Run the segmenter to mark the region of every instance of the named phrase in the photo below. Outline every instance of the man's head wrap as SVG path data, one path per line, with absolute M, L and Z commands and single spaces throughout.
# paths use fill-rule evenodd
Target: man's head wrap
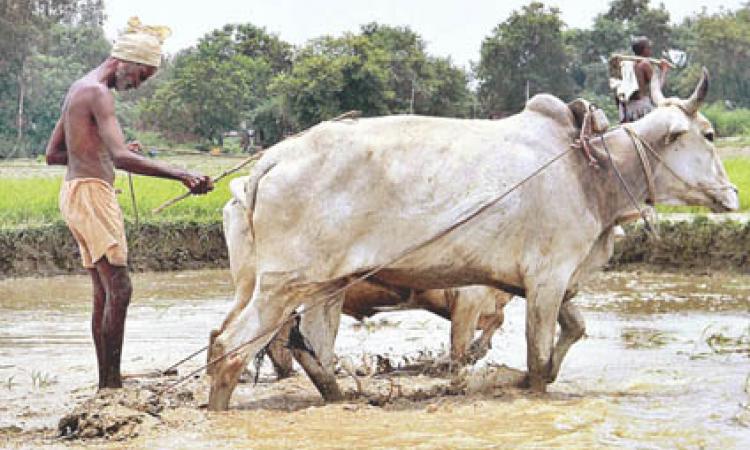
M 171 30 L 167 27 L 163 26 L 146 26 L 141 23 L 138 17 L 133 17 L 128 20 L 128 25 L 125 31 L 120 34 L 112 49 L 111 56 L 122 60 L 157 67 L 161 64 L 161 46 L 164 40 L 171 34 Z

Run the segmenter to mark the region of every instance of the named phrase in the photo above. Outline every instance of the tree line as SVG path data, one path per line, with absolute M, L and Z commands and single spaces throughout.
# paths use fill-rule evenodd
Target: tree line
M 118 94 L 118 114 L 123 125 L 134 133 L 153 130 L 171 140 L 221 143 L 225 131 L 251 128 L 262 145 L 269 145 L 293 133 L 350 110 L 359 110 L 366 116 L 407 113 L 456 117 L 498 117 L 520 111 L 528 95 L 546 91 L 567 100 L 581 95 L 613 111 L 614 105 L 608 86 L 608 56 L 615 52 L 628 52 L 632 36 L 646 35 L 653 41 L 655 56 L 670 48 L 682 49 L 689 56 L 686 68 L 671 72 L 666 94 L 686 96 L 698 80 L 701 65 L 709 68 L 712 75 L 711 99 L 748 107 L 750 99 L 750 4 L 712 14 L 699 12 L 674 25 L 664 5 L 653 6 L 649 0 L 612 0 L 606 10 L 596 15 L 590 29 L 568 28 L 562 20 L 560 10 L 535 1 L 517 10 L 488 33 L 481 44 L 480 58 L 468 70 L 457 66 L 451 59 L 428 54 L 424 38 L 408 27 L 372 23 L 361 26 L 357 33 L 318 37 L 297 48 L 255 24 L 229 24 L 202 37 L 197 44 L 167 59 L 157 77 L 136 91 Z M 102 32 L 104 13 L 102 0 L 0 0 L 0 156 L 31 156 L 42 153 L 69 83 L 103 61 L 112 47 Z

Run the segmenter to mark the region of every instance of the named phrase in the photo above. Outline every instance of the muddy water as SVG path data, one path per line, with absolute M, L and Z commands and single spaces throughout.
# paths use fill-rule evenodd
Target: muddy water
M 571 349 L 559 379 L 545 396 L 532 396 L 516 389 L 488 389 L 471 396 L 438 395 L 429 388 L 448 384 L 448 380 L 407 374 L 389 379 L 361 378 L 364 390 L 386 392 L 396 385 L 403 398 L 381 407 L 358 401 L 324 406 L 303 376 L 271 384 L 270 367 L 264 365 L 259 385 L 239 385 L 229 414 L 206 414 L 203 410 L 182 408 L 164 414 L 162 425 L 145 429 L 125 445 L 135 448 L 232 447 L 278 448 L 369 447 L 448 448 L 522 447 L 750 448 L 750 413 L 742 406 L 750 400 L 745 390 L 750 367 L 747 350 L 750 321 L 750 278 L 737 276 L 698 276 L 639 273 L 608 273 L 593 280 L 577 300 L 587 321 L 587 337 Z M 94 393 L 95 360 L 88 332 L 89 290 L 86 277 L 0 281 L 0 446 L 75 445 L 51 438 L 54 432 L 17 432 L 55 426 L 61 416 Z M 134 275 L 135 293 L 129 316 L 123 360 L 124 373 L 144 373 L 164 368 L 205 343 L 209 330 L 221 321 L 230 304 L 229 278 L 223 270 Z M 375 354 L 391 356 L 393 360 L 418 357 L 425 349 L 436 354 L 448 347 L 449 323 L 423 312 L 399 312 L 377 316 L 363 326 L 344 318 L 337 346 L 338 354 L 358 365 Z M 524 302 L 516 300 L 506 308 L 506 324 L 494 338 L 492 351 L 479 365 L 490 371 L 494 364 L 525 367 Z M 205 380 L 195 380 L 197 404 L 205 401 Z M 91 441 L 86 443 L 121 448 L 122 444 Z M 351 378 L 340 379 L 346 389 L 355 389 Z M 189 362 L 182 373 L 200 363 Z

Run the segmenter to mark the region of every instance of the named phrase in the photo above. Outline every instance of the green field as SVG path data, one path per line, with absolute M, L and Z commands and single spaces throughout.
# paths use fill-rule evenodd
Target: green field
M 41 163 L 26 160 L 3 166 L 0 171 L 0 227 L 22 227 L 46 224 L 61 220 L 58 205 L 58 195 L 65 168 L 50 168 Z M 211 194 L 186 199 L 158 214 L 152 214 L 151 210 L 164 202 L 185 192 L 186 188 L 180 182 L 169 180 L 134 175 L 133 179 L 140 222 L 173 221 L 177 220 L 208 221 L 221 220 L 221 211 L 225 203 L 229 198 L 228 183 L 230 179 L 247 174 L 249 168 L 245 167 L 238 172 L 222 180 Z M 168 158 L 168 162 L 214 176 L 243 160 L 236 158 L 199 156 L 195 157 Z M 127 175 L 118 171 L 115 187 L 121 191 L 119 198 L 126 220 L 133 221 L 134 216 Z
M 59 189 L 65 168 L 51 168 L 35 161 L 22 160 L 0 166 L 0 227 L 9 228 L 33 226 L 46 224 L 61 220 L 57 202 Z M 152 214 L 151 210 L 166 201 L 186 191 L 180 182 L 140 176 L 133 176 L 138 209 L 141 222 L 175 221 L 183 220 L 198 221 L 212 221 L 221 220 L 221 211 L 225 202 L 229 199 L 228 180 L 247 173 L 249 168 L 245 168 L 216 185 L 215 191 L 205 196 L 188 198 L 159 214 Z M 725 159 L 724 163 L 732 182 L 740 188 L 741 211 L 750 211 L 750 159 L 746 156 L 732 156 Z M 225 157 L 195 156 L 191 157 L 167 158 L 168 162 L 214 176 L 238 163 L 242 159 Z M 117 175 L 116 186 L 121 192 L 119 199 L 127 221 L 133 221 L 134 217 L 127 176 L 121 172 Z M 705 212 L 704 208 L 660 207 L 659 212 Z

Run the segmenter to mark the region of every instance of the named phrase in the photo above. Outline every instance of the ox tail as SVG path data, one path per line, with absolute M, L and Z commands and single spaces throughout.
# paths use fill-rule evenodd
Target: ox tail
M 259 184 L 261 180 L 277 163 L 277 159 L 273 157 L 264 157 L 255 165 L 246 181 L 242 185 L 241 190 L 235 193 L 230 184 L 230 188 L 232 191 L 232 195 L 236 198 L 242 198 L 241 203 L 246 208 L 250 235 L 255 240 L 254 231 L 253 216 Z

